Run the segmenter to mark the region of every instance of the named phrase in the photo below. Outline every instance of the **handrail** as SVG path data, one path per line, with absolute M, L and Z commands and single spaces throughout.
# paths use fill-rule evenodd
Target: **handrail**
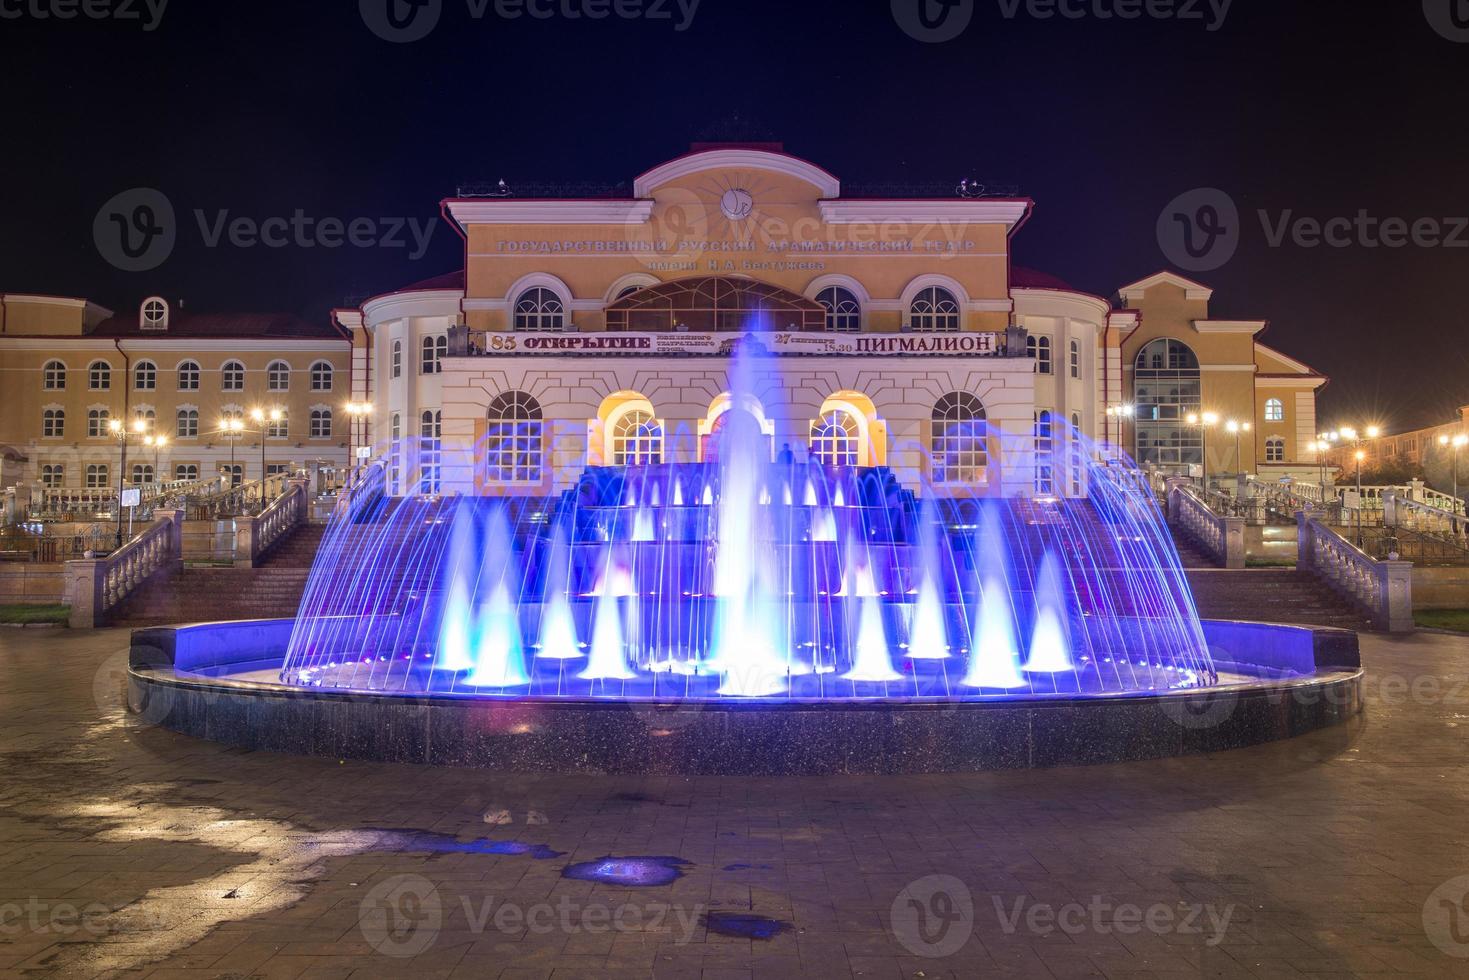
M 1170 481 L 1167 500 L 1169 521 L 1197 543 L 1222 567 L 1243 568 L 1245 564 L 1244 520 L 1241 516 L 1219 514 L 1197 489 L 1180 481 Z
M 1395 633 L 1411 632 L 1414 628 L 1412 606 L 1412 563 L 1403 561 L 1378 561 L 1364 553 L 1316 517 L 1302 512 L 1297 514 L 1298 530 L 1298 569 L 1310 571 L 1365 613 L 1379 629 Z
M 1390 493 L 1384 497 L 1384 513 L 1383 522 L 1385 526 L 1403 528 L 1448 542 L 1460 548 L 1469 549 L 1469 521 L 1461 511 L 1451 511 L 1428 503 Z M 1436 496 L 1454 500 L 1446 495 L 1439 494 Z
M 71 608 L 70 625 L 79 628 L 91 628 L 105 623 L 108 615 L 142 583 L 161 569 L 181 560 L 183 513 L 159 510 L 155 522 L 113 553 L 100 558 L 67 561 L 67 593 Z
M 291 530 L 309 519 L 308 481 L 298 478 L 290 481 L 285 492 L 278 496 L 260 514 L 236 518 L 236 538 L 235 563 L 237 567 L 254 567 L 269 549 Z

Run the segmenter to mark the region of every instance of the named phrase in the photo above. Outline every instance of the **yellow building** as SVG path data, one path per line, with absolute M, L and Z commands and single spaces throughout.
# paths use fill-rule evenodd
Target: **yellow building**
M 135 310 L 116 315 L 86 300 L 59 297 L 0 294 L 0 366 L 7 396 L 0 422 L 4 485 L 29 484 L 47 488 L 108 489 L 118 486 L 121 445 L 109 422 L 123 420 L 128 432 L 127 484 L 211 478 L 232 468 L 237 481 L 259 477 L 263 434 L 266 472 L 314 468 L 342 470 L 348 462 L 348 424 L 342 410 L 350 384 L 350 338 L 339 326 L 275 314 L 206 314 L 178 309 L 161 297 L 146 298 Z M 243 419 L 243 432 L 222 432 L 221 421 L 231 417 Z M 261 424 L 250 418 L 255 410 L 280 415 Z

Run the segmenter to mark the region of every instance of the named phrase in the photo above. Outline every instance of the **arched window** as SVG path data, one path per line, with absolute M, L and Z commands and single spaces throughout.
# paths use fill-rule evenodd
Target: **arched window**
M 616 419 L 613 425 L 612 450 L 613 464 L 620 466 L 654 465 L 661 463 L 663 451 L 663 428 L 660 422 L 650 414 L 640 409 L 634 409 L 624 413 Z
M 485 451 L 488 480 L 504 483 L 540 483 L 542 476 L 542 409 L 536 399 L 521 391 L 510 391 L 498 395 L 488 407 Z
M 1187 424 L 1188 415 L 1201 412 L 1201 372 L 1197 357 L 1188 346 L 1177 340 L 1160 337 L 1143 347 L 1135 361 L 1135 409 L 1136 459 L 1140 463 L 1172 468 L 1203 464 L 1202 430 L 1200 426 Z
M 41 467 L 41 480 L 42 486 L 51 489 L 61 488 L 64 484 L 64 466 L 60 464 L 46 464 Z
M 199 480 L 199 468 L 198 464 L 190 463 L 181 463 L 175 465 L 174 476 L 175 481 L 184 482 L 192 482 Z
M 976 396 L 962 392 L 953 392 L 944 396 L 935 404 L 932 414 L 931 452 L 932 464 L 932 483 L 937 484 L 965 484 L 985 481 L 987 462 L 987 433 L 985 408 Z
M 134 431 L 152 435 L 156 430 L 156 409 L 146 406 L 140 406 L 134 413 Z
M 619 291 L 613 302 L 620 300 L 636 292 L 645 287 L 638 285 L 629 285 Z
M 952 293 L 940 287 L 928 287 L 919 292 L 913 300 L 909 310 L 911 330 L 918 332 L 954 332 L 960 329 L 960 313 L 959 306 Z
M 861 332 L 861 306 L 855 295 L 845 288 L 834 286 L 822 290 L 815 299 L 827 309 L 826 326 L 827 332 L 850 333 Z
M 1265 403 L 1264 419 L 1268 422 L 1283 422 L 1285 419 L 1285 412 L 1282 400 L 1277 398 L 1270 398 Z
M 1265 443 L 1265 452 L 1266 462 L 1273 463 L 1283 463 L 1286 458 L 1286 440 L 1282 437 L 1275 436 L 1267 439 Z
M 142 303 L 140 309 L 140 330 L 156 331 L 166 330 L 168 326 L 169 310 L 167 303 L 159 297 L 151 297 Z
M 66 376 L 67 370 L 65 364 L 58 360 L 50 360 L 43 365 L 43 390 L 64 390 L 66 386 Z
M 1044 375 L 1053 375 L 1052 341 L 1050 337 L 1031 335 L 1027 337 L 1027 354 L 1035 360 L 1035 372 Z
M 268 418 L 265 424 L 267 438 L 278 439 L 284 439 L 288 437 L 289 429 L 289 416 L 286 410 L 280 409 L 278 418 Z
M 89 389 L 95 391 L 110 390 L 111 367 L 109 362 L 99 360 L 92 362 L 89 366 Z
M 135 463 L 132 468 L 132 483 L 136 485 L 151 484 L 154 480 L 154 469 L 151 464 Z
M 109 468 L 107 464 L 89 464 L 86 468 L 86 489 L 105 489 L 110 485 Z
M 1055 449 L 1054 416 L 1050 410 L 1043 409 L 1035 413 L 1034 422 L 1036 493 L 1042 496 L 1055 495 Z
M 810 433 L 810 457 L 828 466 L 858 466 L 860 446 L 860 427 L 855 417 L 849 412 L 837 408 L 812 422 Z
M 243 391 L 245 382 L 245 367 L 242 362 L 231 360 L 224 363 L 221 370 L 222 390 L 228 392 Z
M 447 336 L 424 336 L 421 343 L 421 373 L 426 375 L 439 373 L 443 370 L 439 359 L 447 355 Z
M 420 415 L 420 459 L 421 467 L 419 493 L 425 495 L 438 495 L 441 491 L 441 469 L 442 449 L 441 434 L 442 412 L 425 410 Z
M 1074 379 L 1080 379 L 1081 375 L 1081 362 L 1080 345 L 1078 341 L 1072 340 L 1069 345 L 1069 369 L 1070 377 Z
M 333 415 L 331 408 L 315 408 L 311 410 L 309 424 L 309 437 L 313 439 L 327 439 L 332 437 Z
M 134 368 L 134 390 L 145 391 L 155 390 L 157 385 L 157 367 L 152 361 L 144 360 L 137 363 Z
M 199 390 L 200 386 L 201 369 L 198 363 L 190 359 L 179 364 L 177 370 L 177 386 L 179 391 L 192 391 Z
M 393 379 L 400 378 L 402 374 L 403 360 L 403 346 L 401 340 L 395 340 L 391 346 L 390 374 Z
M 65 415 L 64 410 L 58 408 L 43 410 L 43 438 L 60 438 L 64 437 Z
M 560 331 L 564 324 L 564 307 L 559 297 L 546 287 L 532 287 L 521 294 L 516 302 L 514 310 L 514 330 L 519 331 L 535 332 Z
M 331 364 L 325 361 L 316 361 L 310 366 L 311 391 L 332 391 L 334 380 L 334 370 Z
M 199 411 L 195 408 L 179 408 L 176 413 L 176 438 L 194 438 L 198 436 L 199 418 Z
M 271 361 L 267 368 L 267 389 L 272 392 L 284 392 L 289 390 L 291 369 L 287 362 L 281 360 Z
M 93 408 L 88 410 L 88 438 L 99 438 L 109 436 L 110 413 L 108 409 L 102 408 Z

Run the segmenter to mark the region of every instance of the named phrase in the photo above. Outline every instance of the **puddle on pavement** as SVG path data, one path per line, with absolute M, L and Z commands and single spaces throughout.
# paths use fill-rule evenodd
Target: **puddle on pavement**
M 759 940 L 769 940 L 791 928 L 789 923 L 752 914 L 744 913 L 709 912 L 705 914 L 702 921 L 708 932 L 727 936 Z
M 570 879 L 633 887 L 651 887 L 669 884 L 682 876 L 684 867 L 690 866 L 690 862 L 678 857 L 666 856 L 635 856 L 619 857 L 607 856 L 593 861 L 572 864 L 562 870 L 562 877 Z

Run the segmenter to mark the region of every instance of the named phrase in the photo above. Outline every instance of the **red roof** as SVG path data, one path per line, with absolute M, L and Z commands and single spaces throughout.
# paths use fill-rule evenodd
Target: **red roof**
M 1015 265 L 1011 265 L 1010 282 L 1012 288 L 1048 289 L 1075 292 L 1082 292 L 1058 277 L 1026 267 Z
M 391 291 L 392 293 L 431 290 L 463 290 L 466 285 L 465 271 L 461 269 L 417 282 Z
M 221 339 L 344 339 L 343 331 L 324 317 L 321 321 L 307 320 L 294 314 L 278 313 L 197 313 L 172 309 L 166 330 L 140 330 L 137 312 L 116 315 L 101 322 L 88 336 L 96 337 L 130 339 L 154 338 Z

